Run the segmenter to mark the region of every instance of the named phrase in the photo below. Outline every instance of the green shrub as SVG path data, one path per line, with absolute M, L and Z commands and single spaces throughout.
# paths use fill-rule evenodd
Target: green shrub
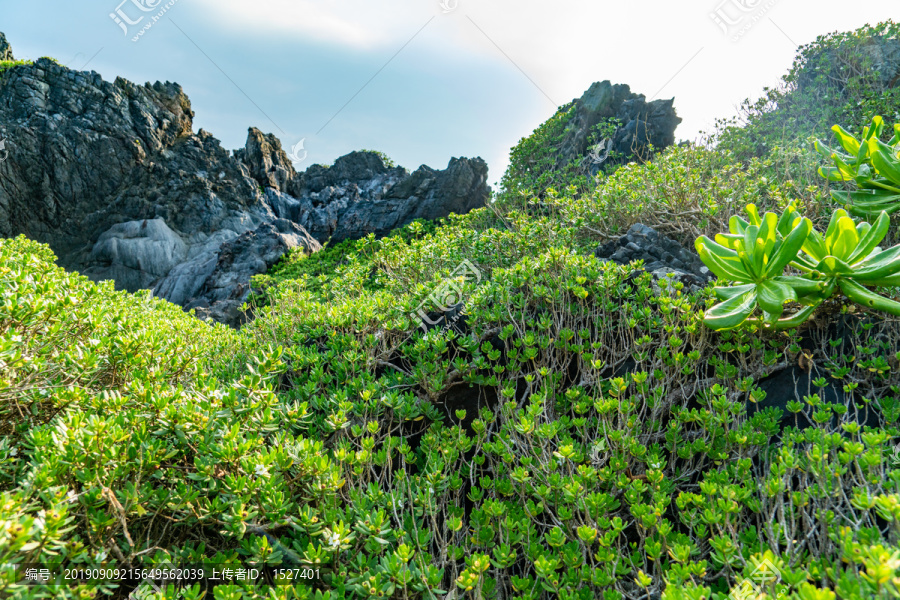
M 12 61 L 6 60 L 4 61 L 0 61 L 0 76 L 4 75 L 7 71 L 12 69 L 18 66 L 23 65 L 32 64 L 32 61 L 24 60 L 14 60 Z
M 602 263 L 589 253 L 599 242 L 642 220 L 683 241 L 724 230 L 729 216 L 748 203 L 789 216 L 741 222 L 719 243 L 727 250 L 752 250 L 746 275 L 781 262 L 795 244 L 793 209 L 808 216 L 811 231 L 791 262 L 841 280 L 858 276 L 885 230 L 884 220 L 858 226 L 836 209 L 816 169 L 821 158 L 797 137 L 753 160 L 736 151 L 673 147 L 646 164 L 622 167 L 584 195 L 566 186 L 570 173 L 515 172 L 533 192 L 502 195 L 488 207 L 432 225 L 413 224 L 397 235 L 336 245 L 310 257 L 291 256 L 254 284 L 267 303 L 240 332 L 202 323 L 165 303 L 95 284 L 57 268 L 47 248 L 21 239 L 0 241 L 0 566 L 0 596 L 18 598 L 126 597 L 126 587 L 24 585 L 7 565 L 37 560 L 78 565 L 252 564 L 315 566 L 321 578 L 293 587 L 246 583 L 162 592 L 163 598 L 439 598 L 570 599 L 779 597 L 794 600 L 896 597 L 900 567 L 900 431 L 900 331 L 896 318 L 876 319 L 849 306 L 789 331 L 708 330 L 702 315 L 716 292 L 709 288 L 690 293 L 671 277 L 655 281 L 636 264 Z M 774 407 L 762 381 L 799 363 L 810 372 L 797 383 L 798 399 Z M 449 316 L 430 328 L 421 326 L 421 311 Z M 542 149 L 522 146 L 521 167 Z M 565 115 L 543 131 L 552 140 Z
M 849 32 L 838 32 L 820 36 L 814 42 L 800 47 L 792 67 L 776 88 L 765 88 L 763 96 L 755 101 L 747 100 L 742 103 L 738 117 L 718 120 L 711 138 L 718 149 L 731 151 L 742 160 L 767 156 L 772 150 L 815 135 L 835 123 L 846 123 L 853 129 L 860 129 L 876 115 L 887 115 L 900 120 L 900 89 L 874 68 L 878 54 L 877 47 L 880 43 L 897 42 L 900 26 L 891 20 Z

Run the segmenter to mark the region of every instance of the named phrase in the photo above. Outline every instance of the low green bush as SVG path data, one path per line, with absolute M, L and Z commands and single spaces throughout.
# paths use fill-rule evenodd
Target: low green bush
M 237 582 L 212 588 L 140 588 L 133 598 L 340 598 L 567 600 L 782 598 L 788 600 L 863 600 L 900 597 L 900 321 L 858 305 L 826 302 L 801 328 L 773 332 L 760 327 L 714 331 L 703 325 L 704 312 L 717 301 L 712 287 L 690 292 L 672 278 L 653 279 L 639 264 L 603 263 L 589 253 L 597 244 L 641 220 L 684 242 L 736 226 L 721 248 L 748 255 L 740 264 L 761 308 L 778 313 L 759 287 L 761 276 L 809 278 L 813 270 L 841 281 L 854 279 L 890 232 L 882 219 L 857 225 L 836 208 L 817 167 L 822 159 L 799 136 L 753 160 L 740 150 L 673 147 L 646 164 L 624 166 L 581 195 L 561 180 L 525 181 L 536 193 L 502 195 L 486 207 L 432 226 L 416 223 L 397 235 L 345 243 L 309 257 L 291 256 L 254 284 L 265 304 L 239 332 L 200 322 L 173 306 L 62 271 L 46 247 L 20 238 L 0 241 L 0 596 L 18 598 L 126 597 L 132 590 L 113 581 L 104 586 L 29 584 L 9 566 L 35 562 L 81 566 L 264 565 L 314 567 L 319 577 L 293 586 Z M 746 221 L 728 218 L 751 202 L 768 215 Z M 791 253 L 796 273 L 774 269 Z M 805 285 L 796 285 L 796 300 L 813 299 Z M 772 375 L 791 377 L 791 383 L 773 387 Z M 550 140 L 566 117 L 546 129 Z

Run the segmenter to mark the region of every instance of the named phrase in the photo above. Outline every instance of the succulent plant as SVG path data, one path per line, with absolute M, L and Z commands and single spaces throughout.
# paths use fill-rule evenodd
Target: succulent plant
M 851 300 L 863 306 L 900 316 L 900 304 L 869 289 L 875 286 L 900 286 L 900 244 L 884 251 L 878 245 L 888 232 L 889 218 L 885 210 L 880 213 L 873 224 L 865 222 L 857 224 L 842 208 L 834 212 L 824 236 L 813 228 L 809 220 L 801 217 L 793 206 L 789 206 L 778 219 L 771 211 L 761 218 L 753 204 L 746 207 L 750 222 L 733 215 L 729 224 L 730 234 L 717 234 L 715 242 L 704 236 L 697 239 L 696 247 L 704 263 L 720 278 L 737 284 L 715 287 L 714 292 L 722 302 L 705 312 L 704 323 L 715 329 L 731 329 L 747 321 L 769 328 L 786 328 L 798 326 L 812 315 L 816 307 L 838 288 Z M 781 318 L 784 304 L 791 300 L 805 306 L 788 318 Z M 803 272 L 802 276 L 784 275 L 783 270 L 790 265 Z M 762 318 L 750 318 L 757 308 L 761 309 Z
M 879 140 L 885 126 L 882 117 L 876 115 L 869 126 L 864 128 L 859 140 L 838 125 L 831 127 L 845 153 L 832 148 L 817 140 L 814 145 L 816 150 L 834 163 L 834 167 L 821 167 L 818 174 L 833 182 L 854 182 L 856 190 L 832 190 L 832 196 L 854 214 L 860 216 L 878 215 L 882 210 L 890 214 L 900 209 L 900 138 L 900 124 L 894 124 L 894 135 L 887 144 Z
M 798 319 L 806 319 L 815 306 L 831 293 L 828 282 L 783 274 L 785 267 L 795 259 L 812 231 L 812 223 L 789 208 L 779 217 L 769 211 L 761 218 L 753 204 L 747 206 L 750 223 L 735 216 L 729 221 L 730 234 L 719 234 L 714 241 L 705 236 L 698 237 L 695 246 L 702 260 L 719 278 L 733 282 L 735 286 L 717 286 L 713 291 L 722 302 L 705 312 L 704 323 L 715 329 L 728 329 L 736 327 L 749 319 L 758 307 L 762 312 L 761 324 L 777 327 L 793 327 Z M 781 322 L 784 304 L 791 301 L 809 305 L 794 316 Z

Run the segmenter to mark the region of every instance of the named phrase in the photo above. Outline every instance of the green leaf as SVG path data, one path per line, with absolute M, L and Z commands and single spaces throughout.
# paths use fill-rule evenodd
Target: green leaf
M 856 248 L 848 258 L 848 262 L 852 264 L 867 258 L 886 234 L 890 224 L 890 220 L 886 212 L 882 211 L 879 215 L 874 225 L 869 227 L 862 236 L 859 241 Z
M 853 274 L 853 269 L 846 262 L 834 256 L 828 255 L 816 265 L 815 270 L 820 271 L 830 276 L 839 276 Z
M 860 148 L 860 142 L 848 132 L 838 125 L 834 125 L 832 129 L 841 145 L 849 155 L 857 155 Z
M 766 270 L 766 275 L 771 277 L 781 274 L 787 264 L 796 258 L 801 248 L 808 239 L 812 230 L 812 224 L 809 219 L 803 218 L 794 228 L 782 242 L 780 246 L 773 254 Z
M 900 185 L 900 161 L 898 161 L 893 149 L 882 142 L 878 139 L 873 137 L 868 143 L 872 164 L 878 174 L 886 178 L 896 185 Z
M 832 190 L 831 194 L 836 201 L 845 206 L 850 213 L 859 216 L 874 216 L 883 211 L 891 214 L 900 209 L 900 193 L 884 190 L 870 190 L 846 191 Z
M 696 250 L 705 264 L 717 277 L 738 282 L 747 282 L 753 280 L 735 251 L 724 247 L 704 236 L 700 236 L 695 243 Z
M 758 301 L 760 307 L 774 317 L 769 320 L 775 320 L 779 318 L 783 312 L 783 305 L 787 302 L 797 300 L 797 295 L 793 288 L 786 284 L 772 280 L 761 282 L 757 287 Z
M 838 219 L 837 230 L 833 233 L 831 238 L 826 238 L 826 246 L 828 246 L 832 255 L 841 259 L 846 260 L 857 246 L 859 239 L 855 223 L 849 216 L 845 216 Z
M 753 283 L 736 286 L 722 286 L 713 288 L 713 291 L 720 300 L 727 300 L 735 296 L 743 294 L 749 291 L 753 291 L 757 285 Z
M 709 309 L 704 316 L 704 323 L 710 327 L 717 330 L 728 329 L 736 327 L 745 321 L 757 306 L 757 295 L 755 290 L 752 290 L 733 297 Z

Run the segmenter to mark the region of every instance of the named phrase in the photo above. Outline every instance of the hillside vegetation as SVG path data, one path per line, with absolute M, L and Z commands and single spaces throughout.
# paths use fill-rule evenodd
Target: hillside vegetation
M 310 598 L 705 600 L 733 598 L 812 600 L 900 598 L 900 328 L 896 317 L 849 302 L 839 294 L 826 300 L 804 326 L 777 332 L 751 325 L 717 332 L 703 324 L 704 312 L 717 302 L 711 286 L 691 292 L 673 279 L 655 281 L 641 266 L 601 262 L 591 251 L 642 222 L 692 248 L 697 237 L 728 231 L 729 219 L 750 204 L 779 213 L 792 206 L 824 232 L 838 206 L 830 191 L 845 187 L 816 173 L 825 162 L 809 138 L 828 139 L 835 122 L 856 134 L 877 115 L 900 122 L 900 89 L 871 79 L 865 60 L 872 42 L 897 39 L 898 26 L 890 23 L 847 34 L 827 35 L 801 50 L 793 70 L 737 121 L 723 122 L 707 146 L 673 146 L 644 164 L 627 164 L 588 183 L 581 172 L 529 183 L 519 162 L 554 150 L 540 137 L 558 130 L 562 112 L 513 149 L 509 185 L 490 206 L 434 223 L 415 222 L 392 235 L 341 243 L 311 256 L 291 255 L 255 281 L 254 318 L 239 331 L 208 325 L 144 293 L 126 294 L 58 269 L 48 248 L 22 238 L 0 241 L 0 597 L 20 598 L 126 597 L 136 585 L 25 583 L 12 565 L 124 566 L 255 565 L 310 568 L 314 574 L 293 585 L 234 582 L 213 587 L 140 586 L 133 598 Z M 822 59 L 837 52 L 853 72 L 837 84 Z M 791 376 L 780 388 L 766 381 L 780 372 Z M 899 241 L 893 224 L 884 245 Z

